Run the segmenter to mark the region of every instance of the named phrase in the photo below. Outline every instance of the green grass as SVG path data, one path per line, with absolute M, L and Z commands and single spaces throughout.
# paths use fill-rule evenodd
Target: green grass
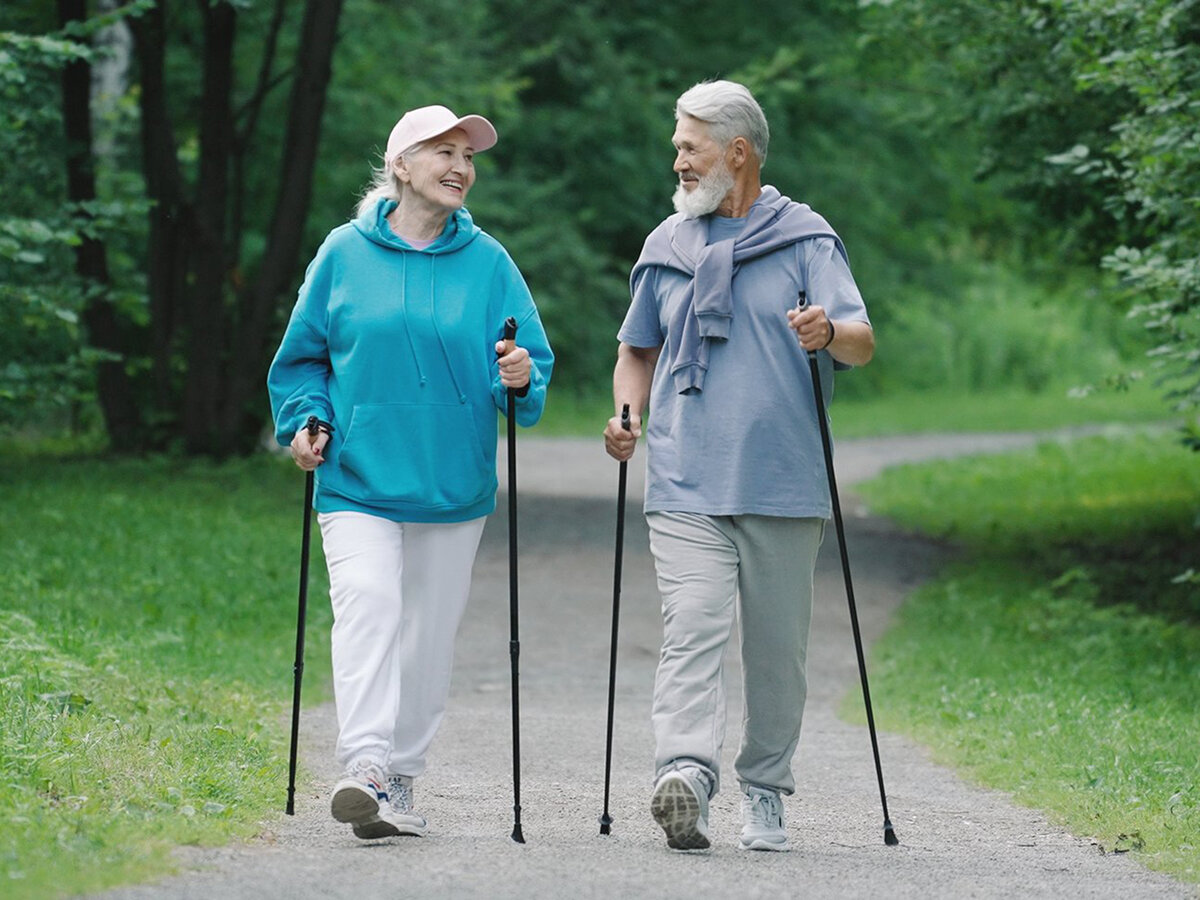
M 945 391 L 890 392 L 872 398 L 840 397 L 829 407 L 834 437 L 845 438 L 911 433 L 966 432 L 1040 431 L 1094 423 L 1152 423 L 1176 418 L 1159 392 L 1145 381 L 1136 381 L 1124 390 L 1077 391 L 1078 385 L 1072 382 L 1063 382 L 1034 393 L 1012 386 L 976 393 Z M 839 379 L 854 379 L 855 372 L 839 375 Z
M 1093 423 L 1152 423 L 1176 418 L 1158 390 L 1145 380 L 1132 382 L 1127 389 L 1079 391 L 1077 382 L 1063 382 L 1033 393 L 1013 386 L 979 393 L 944 391 L 891 391 L 871 397 L 837 396 L 829 409 L 835 438 L 844 438 L 928 432 L 987 432 L 1053 429 Z M 608 391 L 598 391 L 585 397 L 552 390 L 543 419 L 530 432 L 550 436 L 599 436 L 614 409 Z M 839 384 L 859 377 L 854 371 L 838 375 Z
M 303 479 L 290 463 L 262 456 L 220 466 L 172 461 L 50 460 L 12 459 L 0 475 L 9 513 L 0 524 L 0 722 L 0 881 L 28 898 L 97 890 L 171 870 L 170 846 L 215 843 L 253 833 L 262 819 L 280 810 L 286 798 L 287 722 L 281 715 L 291 694 Z M 327 669 L 327 604 L 310 604 L 308 670 L 318 674 Z M 311 592 L 319 598 L 325 586 L 318 550 L 313 559 Z M 321 677 L 309 677 L 305 686 L 307 700 L 327 695 Z
M 985 785 L 1010 791 L 1019 801 L 1045 810 L 1076 833 L 1093 836 L 1105 850 L 1131 850 L 1142 862 L 1189 881 L 1200 882 L 1200 708 L 1196 701 L 1200 675 L 1200 541 L 1200 457 L 1167 438 L 1052 443 L 1024 453 L 893 469 L 860 489 L 872 507 L 910 527 L 963 544 L 965 560 L 907 600 L 894 627 L 876 647 L 872 689 L 881 726 L 910 734 L 932 747 L 938 760 L 954 764 Z

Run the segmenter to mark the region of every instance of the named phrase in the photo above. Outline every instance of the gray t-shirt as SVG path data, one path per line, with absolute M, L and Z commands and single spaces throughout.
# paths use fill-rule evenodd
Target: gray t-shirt
M 701 393 L 679 394 L 675 389 L 664 354 L 654 372 L 646 437 L 648 454 L 645 509 L 713 515 L 762 515 L 830 518 L 831 505 L 807 357 L 787 323 L 786 311 L 796 305 L 799 290 L 805 290 L 811 303 L 824 307 L 831 319 L 869 322 L 866 308 L 849 269 L 831 237 L 803 240 L 740 264 L 732 279 L 733 317 L 728 340 L 712 342 L 706 379 Z M 666 343 L 668 327 L 689 280 L 682 272 L 658 266 L 646 269 L 639 277 L 655 279 L 646 291 L 640 280 L 618 337 L 623 343 L 642 348 L 658 347 Z M 736 237 L 745 220 L 710 216 L 708 243 Z M 825 403 L 832 398 L 833 362 L 828 353 L 818 353 Z

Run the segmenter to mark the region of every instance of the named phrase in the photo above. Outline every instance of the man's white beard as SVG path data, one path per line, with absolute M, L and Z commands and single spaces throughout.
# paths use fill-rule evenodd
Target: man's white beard
M 694 189 L 686 190 L 680 182 L 672 198 L 676 211 L 691 219 L 709 214 L 715 211 L 734 186 L 735 180 L 726 163 L 722 159 L 716 168 L 700 178 Z

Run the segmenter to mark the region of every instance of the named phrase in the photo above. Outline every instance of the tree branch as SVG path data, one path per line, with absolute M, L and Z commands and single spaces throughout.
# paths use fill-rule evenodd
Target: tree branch
M 271 75 L 277 50 L 278 40 L 284 17 L 285 0 L 276 0 L 266 38 L 254 91 L 236 114 L 235 119 L 244 120 L 243 127 L 237 132 L 235 146 L 239 152 L 243 151 L 252 139 L 265 98 L 274 86 L 281 81 L 282 77 L 272 78 Z
M 243 120 L 242 128 L 236 130 L 232 150 L 232 233 L 230 243 L 235 269 L 240 258 L 242 240 L 245 224 L 245 156 L 256 129 L 264 100 L 274 86 L 283 79 L 270 77 L 277 50 L 279 32 L 283 23 L 285 0 L 276 0 L 266 38 L 254 91 L 244 105 L 234 115 L 234 121 Z

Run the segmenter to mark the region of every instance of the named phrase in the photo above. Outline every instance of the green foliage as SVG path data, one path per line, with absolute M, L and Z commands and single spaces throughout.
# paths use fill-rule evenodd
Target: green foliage
M 926 56 L 929 71 L 944 76 L 951 96 L 944 108 L 929 111 L 930 120 L 949 127 L 979 129 L 983 141 L 982 168 L 1028 200 L 1043 227 L 1022 229 L 1022 242 L 1053 240 L 1120 275 L 1129 293 L 1128 304 L 1157 341 L 1152 354 L 1178 410 L 1200 407 L 1200 271 L 1194 250 L 1200 242 L 1200 144 L 1194 124 L 1200 105 L 1200 5 L 1194 0 L 1041 0 L 1012 4 L 942 0 L 903 0 L 877 4 L 875 22 L 893 49 L 909 47 Z
M 929 534 L 961 541 L 968 558 L 905 602 L 896 626 L 877 644 L 873 693 L 883 727 L 910 733 L 985 784 L 1010 791 L 1022 802 L 1048 811 L 1077 834 L 1093 835 L 1105 851 L 1133 850 L 1142 862 L 1191 881 L 1200 881 L 1200 858 L 1193 837 L 1200 825 L 1196 739 L 1200 724 L 1194 693 L 1200 672 L 1200 601 L 1195 580 L 1200 475 L 1195 456 L 1166 436 L 1044 445 L 1031 452 L 893 469 L 859 489 L 875 509 Z
M 1132 314 L 1140 318 L 1159 342 L 1152 352 L 1174 386 L 1170 394 L 1180 409 L 1200 409 L 1200 266 L 1195 249 L 1200 245 L 1200 139 L 1195 123 L 1200 110 L 1200 3 L 1159 0 L 1152 3 L 1112 3 L 1101 9 L 1094 1 L 1073 12 L 1079 23 L 1090 25 L 1077 72 L 1077 84 L 1089 93 L 1118 87 L 1136 97 L 1135 106 L 1113 125 L 1114 139 L 1105 146 L 1120 189 L 1113 201 L 1139 221 L 1136 239 L 1113 250 L 1105 258 L 1104 265 L 1123 276 L 1135 298 Z
M 60 199 L 65 191 L 64 141 L 61 131 L 60 68 L 74 61 L 97 59 L 98 51 L 76 40 L 83 35 L 78 28 L 68 34 L 36 35 L 0 31 L 0 154 L 18 163 L 0 169 L 0 191 L 5 199 L 4 219 L 0 219 L 0 357 L 6 361 L 0 371 L 0 423 L 10 427 L 31 421 L 64 423 L 72 432 L 94 427 L 94 371 L 97 364 L 116 357 L 92 346 L 82 319 L 87 303 L 102 299 L 132 311 L 142 308 L 136 282 L 118 291 L 84 281 L 74 275 L 74 255 L 85 240 L 109 242 L 117 252 L 111 256 L 118 273 L 142 265 L 121 255 L 122 236 L 137 232 L 137 222 L 145 213 L 145 204 L 130 200 L 93 201 L 72 206 Z M 91 30 L 108 24 L 146 3 L 138 3 L 88 23 Z
M 259 456 L 236 465 L 194 465 L 166 459 L 139 462 L 8 460 L 0 485 L 22 516 L 0 524 L 0 565 L 6 573 L 0 603 L 0 878 L 27 897 L 91 891 L 168 871 L 174 866 L 167 850 L 177 844 L 216 843 L 252 833 L 263 816 L 283 805 L 286 781 L 285 698 L 290 697 L 302 480 L 290 462 Z M 317 699 L 327 691 L 318 674 L 327 670 L 328 606 L 311 604 L 306 698 Z M 326 582 L 318 553 L 313 560 L 311 591 L 318 597 Z
M 87 48 L 65 39 L 0 32 L 0 153 L 8 160 L 21 160 L 21 165 L 0 168 L 0 192 L 5 198 L 5 218 L 0 221 L 0 355 L 5 361 L 0 373 L 0 423 L 10 426 L 29 416 L 68 408 L 87 396 L 90 385 L 89 370 L 82 356 L 78 321 L 83 302 L 81 287 L 60 273 L 70 271 L 70 251 L 81 239 L 63 216 L 58 204 L 47 202 L 46 188 L 61 184 L 62 172 L 51 167 L 52 156 L 44 152 L 56 137 L 56 67 L 87 54 Z
M 1021 271 L 1018 262 L 978 262 L 970 260 L 949 262 L 960 282 L 945 295 L 931 295 L 917 288 L 907 293 L 882 331 L 876 358 L 869 369 L 839 379 L 839 387 L 861 388 L 860 382 L 957 393 L 1019 388 L 1032 397 L 1062 383 L 1081 385 L 1101 383 L 1106 375 L 1120 370 L 1145 341 L 1125 321 L 1112 289 L 1098 283 L 1090 273 L 1062 270 L 1057 284 L 1039 283 L 1040 272 Z
M 1043 386 L 1072 376 L 1090 382 L 1128 348 L 1097 278 L 1064 277 L 1044 257 L 1071 257 L 1072 248 L 1113 248 L 1113 234 L 1133 234 L 1102 201 L 1115 182 L 1110 167 L 1081 176 L 1043 160 L 1081 143 L 1100 149 L 1115 111 L 1135 108 L 1128 91 L 1098 82 L 1082 95 L 1066 75 L 1076 58 L 1058 49 L 1057 20 L 1011 9 L 936 0 L 901 2 L 865 11 L 847 4 L 797 10 L 782 0 L 718 10 L 671 2 L 563 3 L 558 0 L 468 0 L 451 8 L 346 0 L 301 258 L 306 260 L 329 229 L 346 220 L 394 121 L 407 108 L 437 102 L 491 116 L 501 141 L 479 160 L 479 180 L 468 203 L 477 221 L 507 246 L 532 288 L 559 356 L 555 391 L 576 396 L 608 392 L 617 329 L 628 303 L 627 275 L 646 234 L 670 211 L 673 101 L 691 83 L 716 76 L 743 80 L 755 90 L 771 122 L 772 141 L 764 179 L 826 215 L 844 238 L 879 335 L 879 359 L 838 388 L 844 396 L 948 386 Z M 178 333 L 163 341 L 151 328 L 146 293 L 150 258 L 141 156 L 138 69 L 128 69 L 124 94 L 93 100 L 99 205 L 81 216 L 46 201 L 65 192 L 63 149 L 59 133 L 57 67 L 75 57 L 106 61 L 110 52 L 93 45 L 97 19 L 65 36 L 41 13 L 3 11 L 0 22 L 14 46 L 0 61 L 0 91 L 13 78 L 0 145 L 14 163 L 0 177 L 13 221 L 42 223 L 56 235 L 87 227 L 105 243 L 112 283 L 110 296 L 131 339 L 125 359 L 142 409 L 189 378 Z M 242 157 L 231 173 L 236 183 L 226 303 L 259 272 L 275 201 L 288 187 L 277 183 L 300 4 L 285 4 L 279 32 L 272 32 L 273 3 L 239 2 L 233 102 Z M 167 8 L 166 87 L 185 196 L 194 190 L 200 146 L 201 6 L 174 3 Z M 49 309 L 21 293 L 35 290 L 78 317 L 87 298 L 58 274 L 70 271 L 70 247 L 64 244 L 48 262 L 51 280 L 34 263 L 5 259 L 16 308 Z M 92 388 L 82 352 L 89 330 L 75 323 L 38 359 L 79 372 L 58 408 L 80 407 Z M 160 410 L 149 417 L 160 434 L 178 430 L 178 414 Z M 292 304 L 289 290 L 271 314 L 277 336 Z M 912 24 L 903 45 L 890 43 L 900 22 Z M 997 37 L 995 41 L 959 40 L 962 29 Z M 978 181 L 981 160 L 1002 178 Z M 983 110 L 962 83 L 991 98 Z M 1004 88 L 1002 94 L 986 94 L 988 78 Z M 1004 197 L 1003 188 L 1020 188 L 1019 200 Z M 13 253 L 39 252 L 26 241 Z M 1005 134 L 1004 154 L 990 137 Z M 274 346 L 263 346 L 263 370 Z

